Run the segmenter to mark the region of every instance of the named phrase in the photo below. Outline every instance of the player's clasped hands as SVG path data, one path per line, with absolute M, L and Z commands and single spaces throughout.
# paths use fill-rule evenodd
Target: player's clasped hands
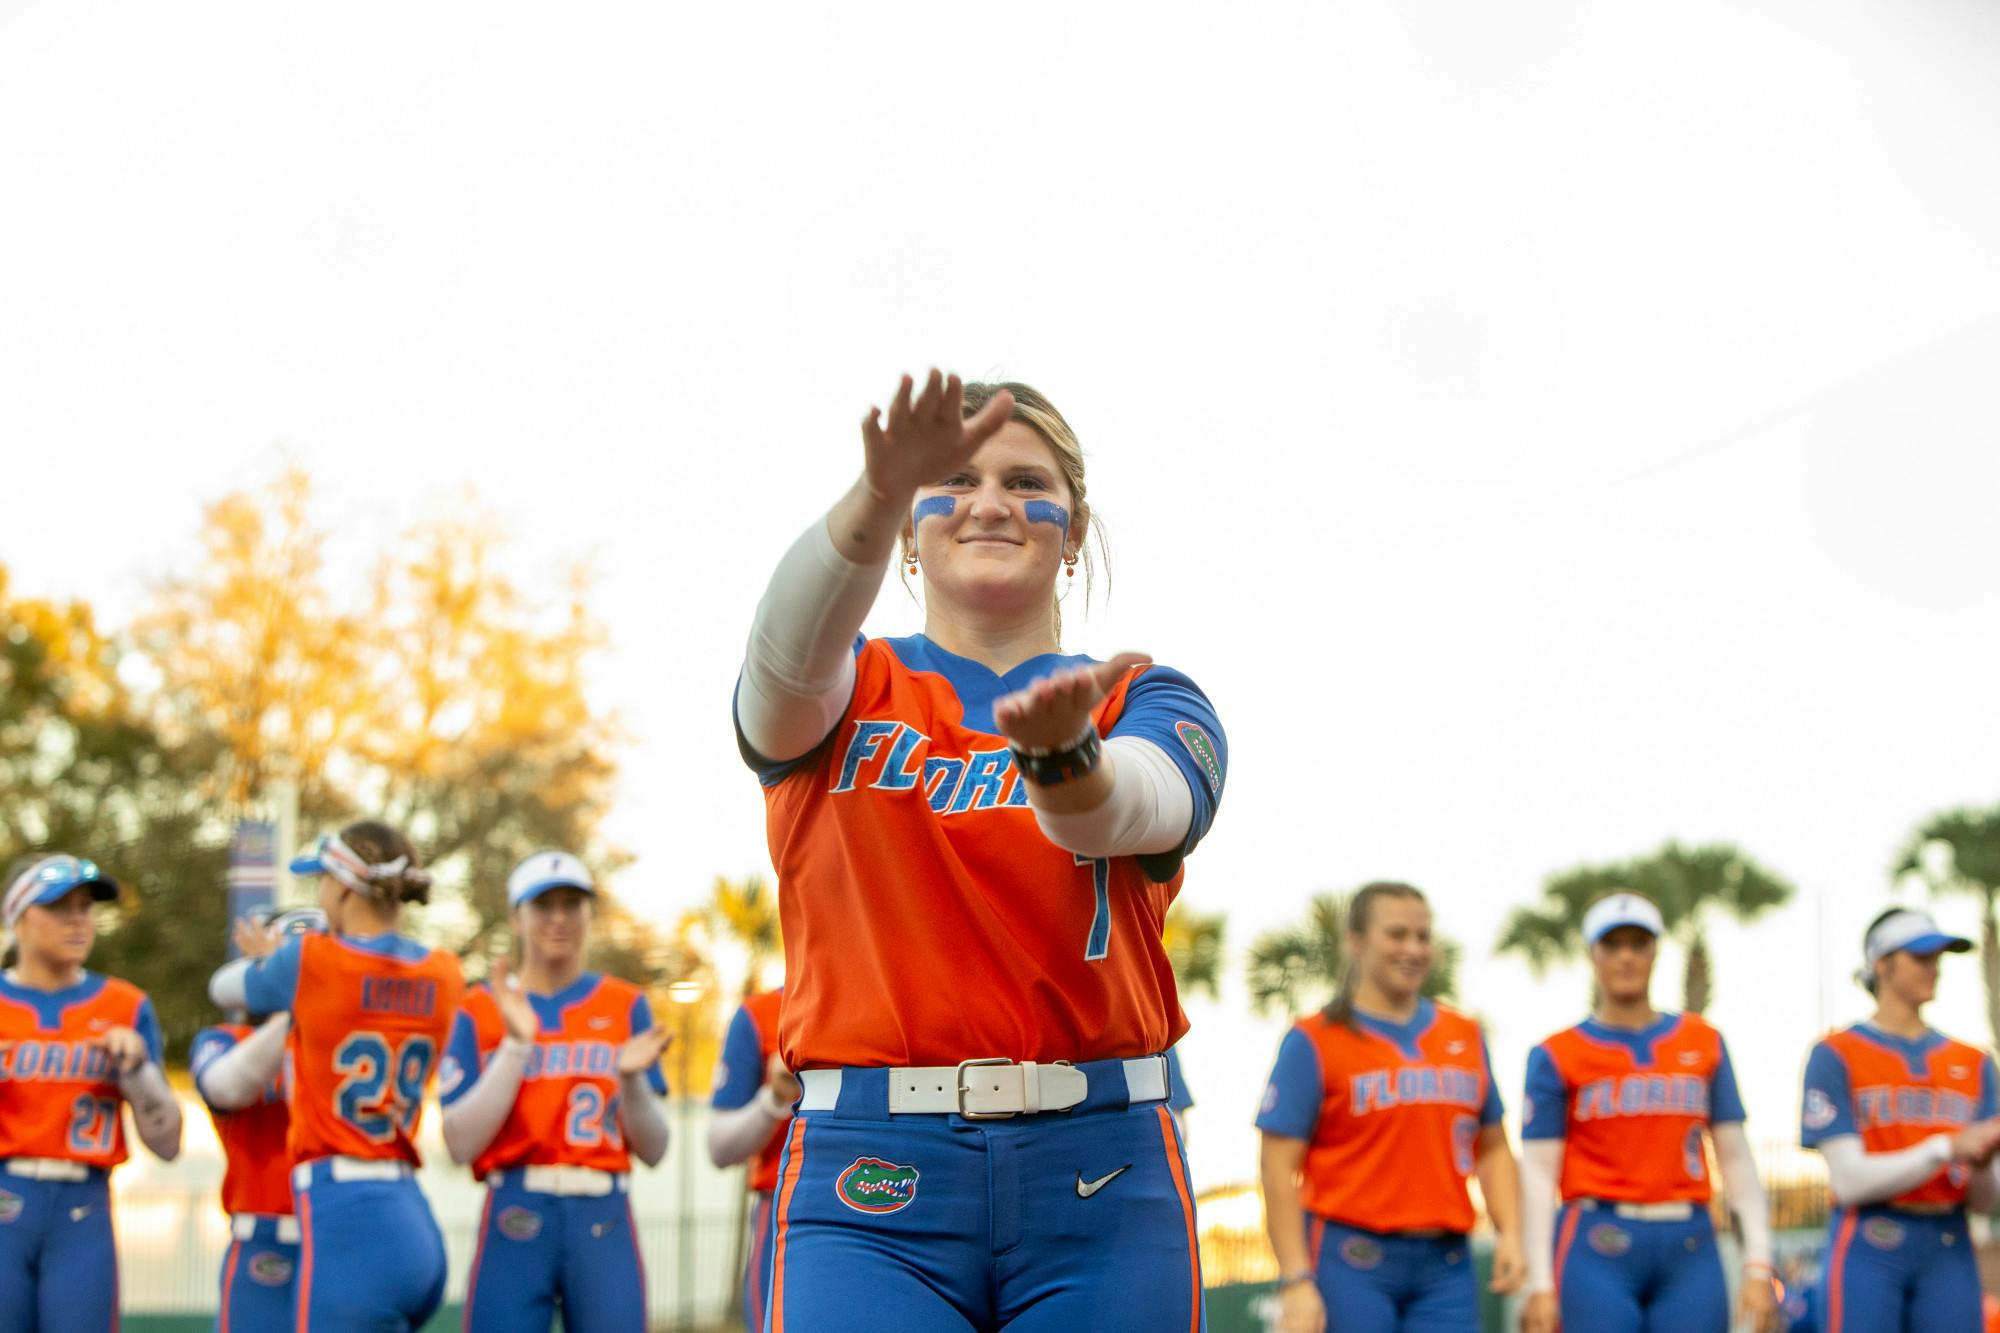
M 997 729 L 1011 742 L 1026 749 L 1053 750 L 1076 743 L 1090 724 L 1092 711 L 1125 672 L 1153 661 L 1147 654 L 1120 653 L 1109 661 L 1057 671 L 995 701 L 992 711 Z
M 97 1043 L 106 1051 L 115 1074 L 124 1074 L 137 1070 L 150 1056 L 145 1041 L 133 1027 L 114 1026 L 104 1030 Z
M 1952 1135 L 1953 1161 L 1969 1163 L 1976 1167 L 1985 1167 L 2000 1149 L 2000 1117 L 1965 1124 Z
M 617 1071 L 621 1076 L 646 1072 L 657 1064 L 673 1041 L 673 1036 L 664 1027 L 656 1026 L 635 1034 L 620 1047 L 617 1063 Z

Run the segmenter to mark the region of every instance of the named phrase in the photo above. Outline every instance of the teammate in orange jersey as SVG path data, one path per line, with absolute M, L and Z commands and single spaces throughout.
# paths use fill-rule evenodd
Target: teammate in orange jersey
M 1988 1213 L 2000 1199 L 2000 1184 L 1988 1163 L 2000 1144 L 1995 1065 L 1986 1053 L 1929 1028 L 1920 1012 L 1936 991 L 1941 953 L 1969 951 L 1971 941 L 1944 933 L 1926 913 L 1898 908 L 1879 915 L 1864 936 L 1864 964 L 1859 978 L 1878 1002 L 1872 1019 L 1832 1033 L 1815 1046 L 1806 1066 L 1802 1112 L 1802 1143 L 1823 1153 L 1835 1204 L 1819 1302 L 1826 1333 L 1969 1333 L 1982 1327 L 1980 1283 L 1966 1218 L 1966 1203 Z
M 1333 1327 L 1358 1333 L 1460 1333 L 1478 1328 L 1478 1301 L 1467 1237 L 1475 1219 L 1466 1180 L 1475 1170 L 1497 1235 L 1490 1289 L 1503 1294 L 1518 1287 L 1523 1275 L 1517 1166 L 1506 1136 L 1483 1033 L 1476 1021 L 1420 994 L 1433 960 L 1430 910 L 1421 892 L 1403 883 L 1372 883 L 1357 892 L 1348 906 L 1346 972 L 1340 993 L 1324 1010 L 1298 1022 L 1285 1037 L 1256 1123 L 1262 1132 L 1262 1173 L 1267 1226 L 1280 1265 L 1280 1333 L 1324 1333 L 1330 1311 L 1339 1311 Z
M 217 1333 L 289 1328 L 295 1312 L 300 1233 L 292 1199 L 287 1143 L 290 1116 L 281 1072 L 291 1019 L 284 1014 L 264 1018 L 253 1028 L 246 1013 L 236 1011 L 222 1024 L 201 1030 L 190 1047 L 190 1065 L 196 1088 L 210 1112 L 226 1162 L 220 1200 L 230 1218 L 232 1241 L 222 1262 Z M 312 908 L 283 912 L 266 907 L 252 914 L 251 921 L 281 937 L 325 930 L 325 914 Z
M 761 1328 L 772 1252 L 772 1204 L 785 1137 L 801 1085 L 776 1049 L 783 988 L 750 994 L 738 1008 L 729 1025 L 713 1083 L 708 1138 L 709 1157 L 718 1169 L 749 1161 L 747 1185 L 753 1196 L 752 1239 L 745 1269 L 742 1300 L 747 1327 Z
M 888 412 L 865 419 L 863 476 L 783 557 L 756 616 L 735 702 L 742 750 L 764 785 L 787 957 L 779 1048 L 803 1086 L 779 1180 L 768 1327 L 776 1332 L 857 1328 L 1195 1330 L 1204 1322 L 1185 1157 L 1167 1107 L 1166 1050 L 1186 1028 L 1160 934 L 1187 855 L 1209 828 L 1224 784 L 1226 745 L 1212 706 L 1188 678 L 1129 653 L 1103 663 L 1060 652 L 1057 587 L 1081 556 L 1090 521 L 1080 448 L 1049 401 L 1025 386 L 964 386 L 933 371 L 920 393 L 906 377 Z M 897 545 L 924 580 L 925 633 L 897 640 L 856 638 Z
M 1767 1204 L 1743 1127 L 1744 1114 L 1730 1060 L 1719 1033 L 1694 1014 L 1660 1014 L 1650 1006 L 1650 981 L 1663 922 L 1656 905 L 1641 895 L 1622 891 L 1598 900 L 1584 915 L 1583 930 L 1601 999 L 1593 1017 L 1542 1042 L 1529 1056 L 1523 1119 L 1523 1195 L 1530 1296 L 1522 1314 L 1525 1333 L 1631 1333 L 1670 1329 L 1677 1333 L 1726 1333 L 1731 1321 L 1725 1282 L 1709 1212 L 1708 1143 L 1712 1146 L 1740 1234 L 1744 1263 L 1738 1314 L 1756 1331 L 1775 1326 L 1776 1302 Z
M 266 956 L 226 965 L 211 982 L 211 997 L 222 1008 L 293 1016 L 289 1041 L 292 1184 L 301 1233 L 296 1327 L 303 1333 L 356 1329 L 415 1329 L 431 1317 L 442 1297 L 446 1274 L 442 1237 L 413 1174 L 420 1159 L 415 1143 L 423 1096 L 464 989 L 458 960 L 396 932 L 403 902 L 427 902 L 431 881 L 401 833 L 377 821 L 361 821 L 321 839 L 314 851 L 291 862 L 291 873 L 319 875 L 319 903 L 330 933 L 291 936 Z M 247 954 L 277 941 L 245 921 L 237 932 Z
M 647 1324 L 644 1279 L 629 1200 L 631 1156 L 653 1167 L 664 1157 L 668 1141 L 659 1058 L 671 1037 L 657 1025 L 641 988 L 584 968 L 596 887 L 588 868 L 569 852 L 545 851 L 529 855 L 509 875 L 508 900 L 521 959 L 518 982 L 503 959 L 495 964 L 491 979 L 470 989 L 454 1023 L 440 1080 L 444 1137 L 454 1161 L 470 1163 L 489 1189 L 466 1300 L 464 1327 L 474 1333 L 548 1333 L 559 1307 L 564 1328 L 572 1333 L 642 1333 Z
M 0 1333 L 98 1333 L 117 1324 L 117 1267 L 107 1173 L 128 1156 L 120 1105 L 130 1103 L 140 1139 L 159 1158 L 171 1161 L 180 1151 L 181 1112 L 160 1071 L 162 1036 L 151 1002 L 136 986 L 83 968 L 95 938 L 94 903 L 116 898 L 119 886 L 88 860 L 57 853 L 19 861 L 7 876 L 0 916 L 14 938 L 0 986 Z

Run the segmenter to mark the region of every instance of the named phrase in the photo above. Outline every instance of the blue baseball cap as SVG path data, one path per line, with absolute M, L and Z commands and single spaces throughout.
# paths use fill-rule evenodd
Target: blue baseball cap
M 5 925 L 11 928 L 29 906 L 53 903 L 80 887 L 89 887 L 95 901 L 109 901 L 118 898 L 120 886 L 89 860 L 66 854 L 56 854 L 41 858 L 26 868 L 8 885 L 0 911 Z
M 554 850 L 534 852 L 518 864 L 510 874 L 508 882 L 508 903 L 510 910 L 530 901 L 555 888 L 572 887 L 595 897 L 596 889 L 593 878 L 581 859 L 570 853 Z

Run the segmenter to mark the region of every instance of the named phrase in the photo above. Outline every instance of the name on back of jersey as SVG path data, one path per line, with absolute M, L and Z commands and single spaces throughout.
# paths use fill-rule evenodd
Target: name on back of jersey
M 362 1012 L 392 1014 L 410 1017 L 425 1018 L 435 1015 L 437 1008 L 437 983 L 434 979 L 370 976 L 362 978 Z
M 1705 1117 L 1709 1114 L 1709 1080 L 1695 1075 L 1645 1073 L 1602 1078 L 1583 1085 L 1578 1089 L 1573 1117 L 1578 1120 L 1651 1115 L 1689 1115 Z
M 1028 806 L 1026 786 L 1017 776 L 1011 752 L 1005 746 L 988 750 L 970 750 L 964 758 L 928 754 L 930 738 L 904 722 L 890 720 L 856 720 L 843 754 L 831 793 L 838 794 L 860 790 L 921 792 L 933 811 L 947 815 L 999 808 Z

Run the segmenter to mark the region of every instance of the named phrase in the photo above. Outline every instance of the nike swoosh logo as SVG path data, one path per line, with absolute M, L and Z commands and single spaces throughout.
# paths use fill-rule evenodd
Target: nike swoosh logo
M 1129 1163 L 1105 1175 L 1087 1183 L 1083 1180 L 1080 1170 L 1077 1174 L 1076 1191 L 1079 1198 L 1089 1198 L 1117 1177 L 1131 1168 Z

